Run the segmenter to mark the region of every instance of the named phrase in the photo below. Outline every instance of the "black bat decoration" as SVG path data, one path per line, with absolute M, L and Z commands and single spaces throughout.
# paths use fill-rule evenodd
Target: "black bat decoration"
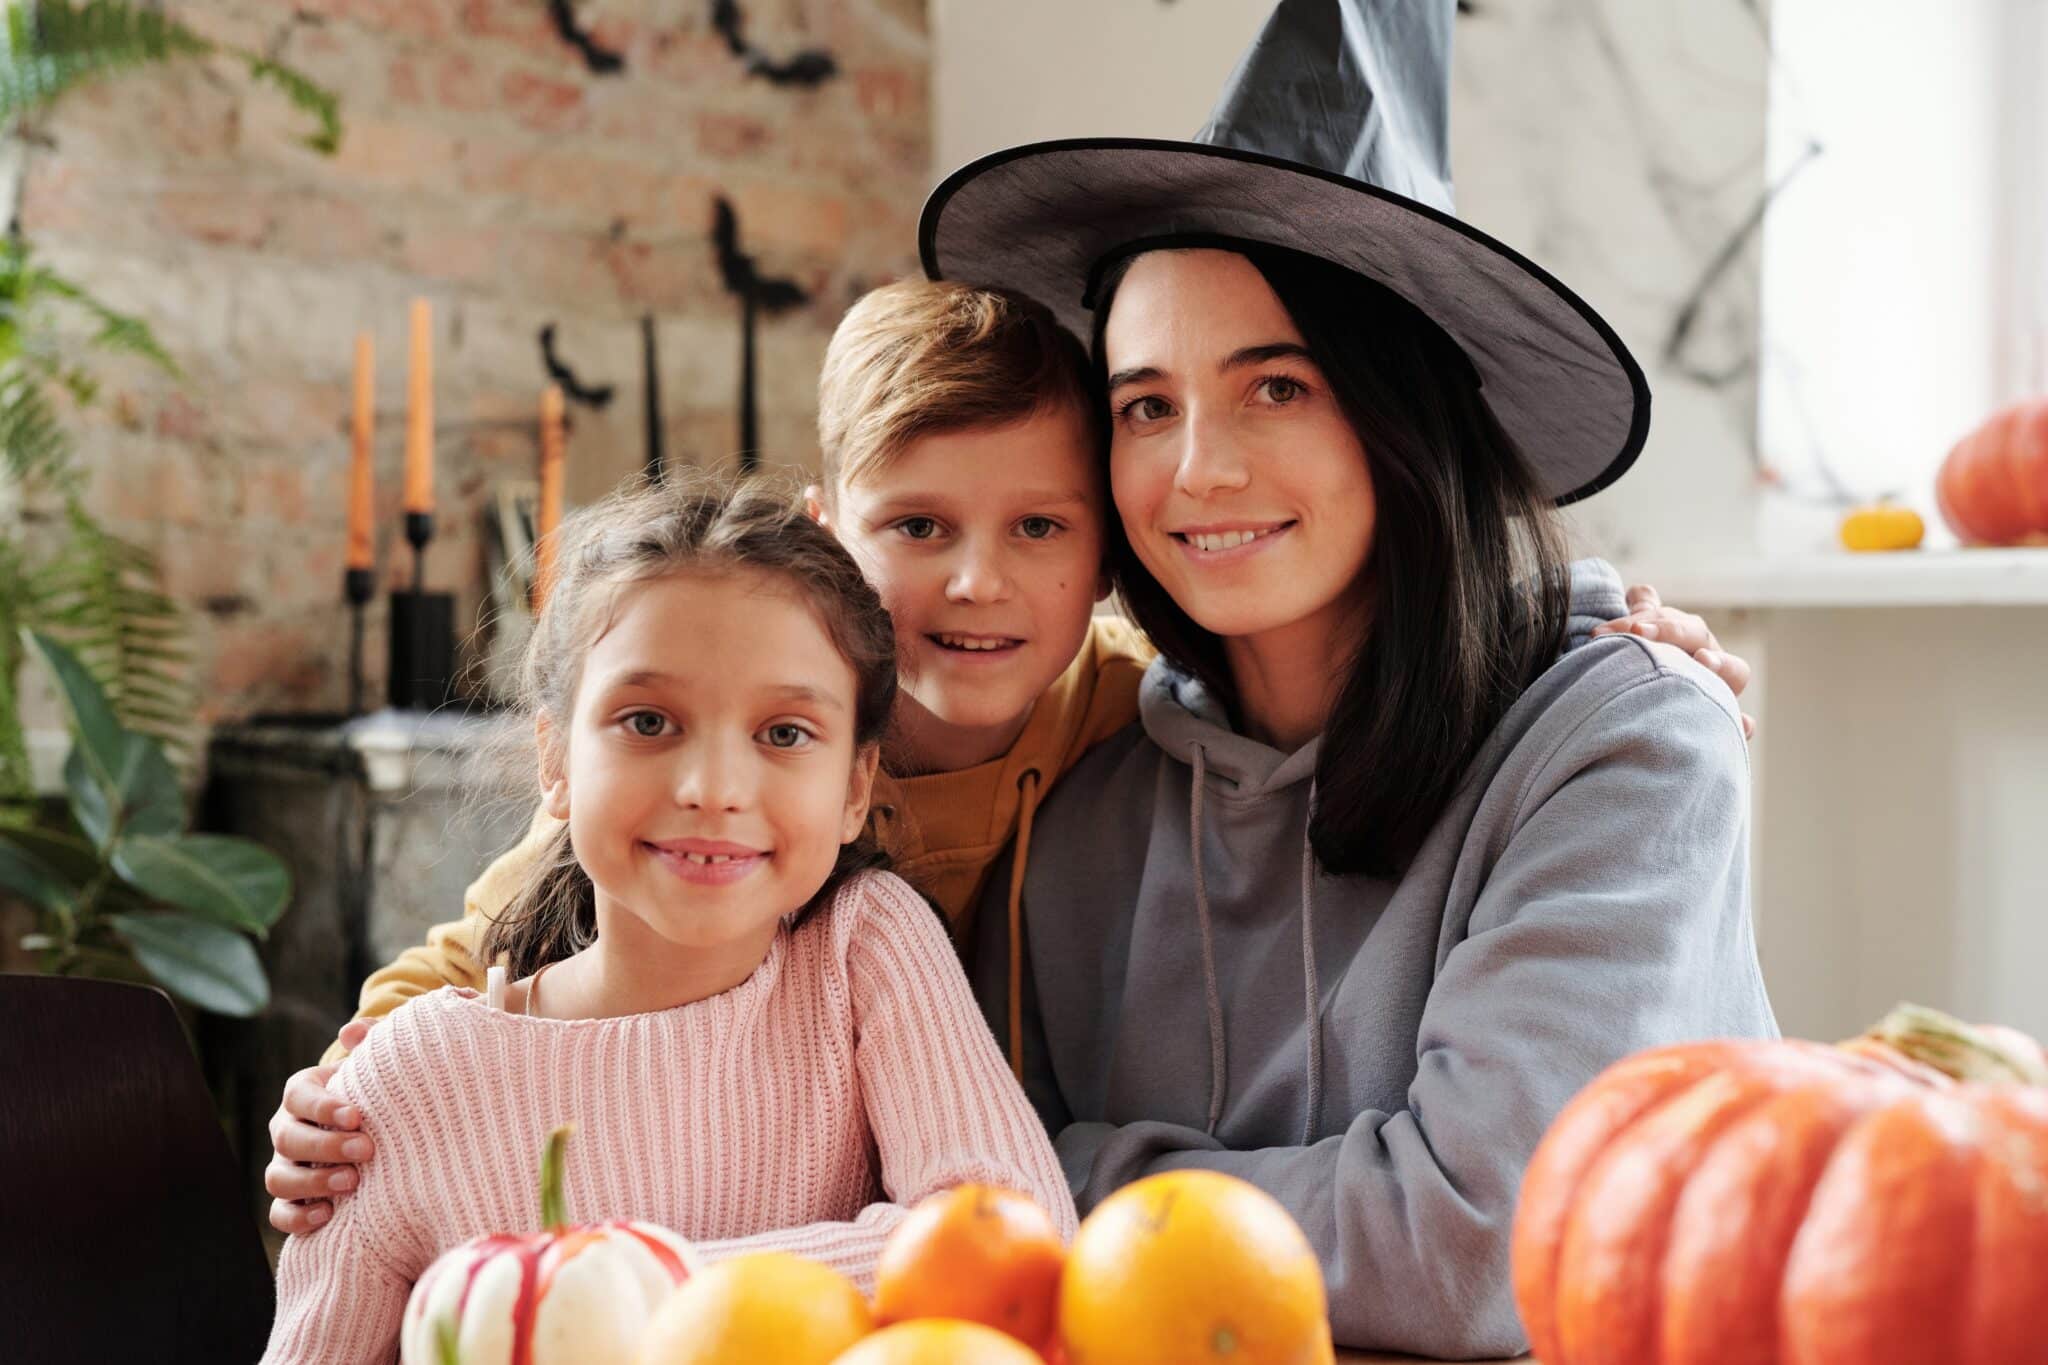
M 836 62 L 828 52 L 814 49 L 801 51 L 785 61 L 778 61 L 749 44 L 743 34 L 743 19 L 736 0 L 713 0 L 711 23 L 723 37 L 730 51 L 743 61 L 749 74 L 760 76 L 777 85 L 815 87 L 838 73 Z
M 581 54 L 589 70 L 598 75 L 616 75 L 624 69 L 624 59 L 622 55 L 602 47 L 578 24 L 572 8 L 572 0 L 549 0 L 548 7 L 550 16 L 560 37 Z
M 756 370 L 756 323 L 760 312 L 782 312 L 808 302 L 810 295 L 792 280 L 761 277 L 751 256 L 740 250 L 737 218 L 729 202 L 721 196 L 716 202 L 714 236 L 719 266 L 726 288 L 741 300 L 742 360 L 739 409 L 740 427 L 739 465 L 744 473 L 758 468 L 759 456 Z
M 728 200 L 721 196 L 716 202 L 715 241 L 721 273 L 727 290 L 743 297 L 750 295 L 755 305 L 770 313 L 780 313 L 809 302 L 811 296 L 792 280 L 764 277 L 757 272 L 753 258 L 740 250 L 736 216 Z
M 614 395 L 614 385 L 586 386 L 557 354 L 555 348 L 556 325 L 552 322 L 541 327 L 539 338 L 544 366 L 549 376 L 560 385 L 568 398 L 590 407 L 601 409 L 608 405 Z

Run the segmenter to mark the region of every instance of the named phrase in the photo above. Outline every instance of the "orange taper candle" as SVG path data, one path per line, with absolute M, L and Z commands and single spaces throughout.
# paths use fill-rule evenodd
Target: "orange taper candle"
M 545 601 L 553 579 L 557 555 L 556 534 L 562 515 L 564 464 L 564 402 L 562 388 L 551 384 L 543 392 L 541 406 L 538 524 L 535 549 L 534 606 L 537 612 Z
M 374 566 L 374 473 L 373 469 L 374 349 L 369 333 L 358 333 L 355 345 L 350 479 L 347 509 L 347 544 L 345 568 L 367 570 Z
M 414 299 L 410 308 L 410 353 L 404 495 L 404 510 L 409 513 L 430 514 L 434 509 L 434 429 L 431 344 L 432 322 L 431 306 L 426 299 Z

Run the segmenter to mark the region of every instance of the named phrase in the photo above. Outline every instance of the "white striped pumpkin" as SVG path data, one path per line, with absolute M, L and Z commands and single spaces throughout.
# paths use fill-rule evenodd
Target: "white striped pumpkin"
M 565 1125 L 551 1133 L 543 1150 L 541 1179 L 542 1233 L 492 1234 L 475 1238 L 439 1257 L 415 1285 L 404 1315 L 400 1339 L 402 1365 L 568 1365 L 631 1358 L 647 1321 L 677 1287 L 702 1267 L 696 1252 L 680 1235 L 656 1225 L 624 1219 L 567 1227 L 561 1188 L 562 1154 L 573 1127 Z

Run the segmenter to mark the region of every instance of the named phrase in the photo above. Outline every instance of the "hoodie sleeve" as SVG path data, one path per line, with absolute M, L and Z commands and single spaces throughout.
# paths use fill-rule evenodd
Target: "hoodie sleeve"
M 1232 1152 L 1200 1131 L 1162 1122 L 1069 1124 L 1055 1143 L 1084 1211 L 1127 1182 L 1157 1171 L 1195 1167 L 1238 1175 L 1279 1198 L 1306 1231 L 1323 1263 L 1338 1344 L 1456 1358 L 1511 1355 L 1527 1347 L 1510 1293 L 1509 1240 L 1522 1171 L 1551 1118 L 1601 1068 L 1631 1052 L 1677 1040 L 1771 1028 L 1751 934 L 1747 889 L 1748 758 L 1732 709 L 1685 672 L 1658 668 L 1605 699 L 1540 762 L 1502 832 L 1464 937 L 1443 955 L 1420 1020 L 1416 1070 L 1403 1110 L 1358 1112 L 1342 1131 L 1310 1146 Z

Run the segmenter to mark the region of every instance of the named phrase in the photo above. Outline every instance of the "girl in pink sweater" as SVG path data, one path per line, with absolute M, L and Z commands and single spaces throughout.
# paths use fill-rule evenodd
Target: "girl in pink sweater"
M 265 1361 L 391 1361 L 410 1286 L 440 1253 L 480 1233 L 528 1231 L 534 1224 L 535 1153 L 557 1123 L 577 1122 L 565 1173 L 571 1222 L 634 1217 L 675 1228 L 714 1260 L 743 1250 L 786 1249 L 837 1266 L 867 1290 L 881 1245 L 910 1203 L 969 1180 L 1009 1186 L 1035 1197 L 1070 1234 L 1075 1210 L 1046 1134 L 998 1055 L 937 915 L 881 862 L 861 831 L 896 682 L 890 619 L 844 549 L 790 503 L 749 487 L 712 494 L 658 490 L 615 499 L 575 519 L 526 661 L 544 804 L 568 825 L 561 846 L 488 933 L 485 956 L 509 964 L 503 1004 L 451 987 L 412 1001 L 371 1033 L 333 1079 L 380 1151 L 320 1236 L 290 1239 L 278 1270 L 279 1309 Z

